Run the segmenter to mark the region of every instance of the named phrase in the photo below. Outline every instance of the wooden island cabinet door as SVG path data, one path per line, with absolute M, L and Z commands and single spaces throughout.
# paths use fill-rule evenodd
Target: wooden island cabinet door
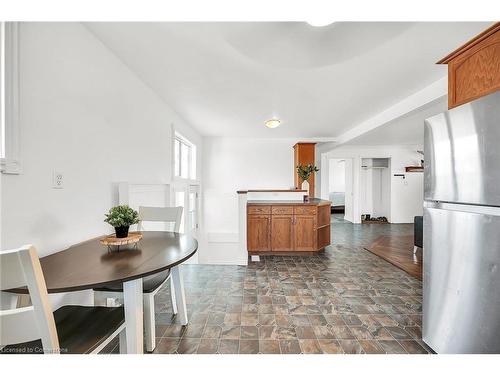
M 294 227 L 293 234 L 294 242 L 293 251 L 316 251 L 316 217 L 309 215 L 294 215 Z
M 293 249 L 293 228 L 294 230 L 293 219 L 294 219 L 293 215 L 273 215 L 271 221 L 271 251 L 289 251 Z
M 248 215 L 247 220 L 247 245 L 248 251 L 267 251 L 271 250 L 270 244 L 271 230 L 271 219 L 270 215 Z

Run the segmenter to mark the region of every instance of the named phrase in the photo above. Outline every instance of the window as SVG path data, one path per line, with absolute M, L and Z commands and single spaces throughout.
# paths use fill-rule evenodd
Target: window
M 179 133 L 175 132 L 174 143 L 174 176 L 185 179 L 196 180 L 196 146 L 189 141 Z
M 19 106 L 18 87 L 18 24 L 14 22 L 1 22 L 0 25 L 0 166 L 2 173 L 9 173 L 16 174 L 20 172 L 18 148 L 19 121 L 18 110 Z

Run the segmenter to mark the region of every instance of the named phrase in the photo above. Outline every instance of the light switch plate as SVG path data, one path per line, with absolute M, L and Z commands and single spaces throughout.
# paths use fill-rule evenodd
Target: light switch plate
M 55 189 L 63 189 L 64 187 L 64 176 L 62 172 L 60 171 L 53 171 L 53 175 L 52 188 Z

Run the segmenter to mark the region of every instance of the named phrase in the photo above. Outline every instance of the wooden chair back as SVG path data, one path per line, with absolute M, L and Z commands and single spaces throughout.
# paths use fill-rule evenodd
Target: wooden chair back
M 31 245 L 26 245 L 20 248 L 0 252 L 0 291 L 27 286 L 32 302 L 32 306 L 17 308 L 0 309 L 0 346 L 15 344 L 41 339 L 44 353 L 59 353 L 59 342 L 54 318 L 49 300 L 45 282 L 39 259 L 35 248 Z
M 142 221 L 156 222 L 173 223 L 174 225 L 174 232 L 179 232 L 183 210 L 183 206 L 175 207 L 155 207 L 139 206 L 139 217 L 138 230 L 142 230 Z

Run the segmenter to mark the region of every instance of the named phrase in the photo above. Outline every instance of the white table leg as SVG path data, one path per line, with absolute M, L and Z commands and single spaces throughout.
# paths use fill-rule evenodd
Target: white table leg
M 146 351 L 150 352 L 154 351 L 156 345 L 155 324 L 155 314 L 154 297 L 153 293 L 148 293 L 143 295 L 144 301 L 144 316 L 146 347 Z
M 126 341 L 127 345 L 126 352 L 129 354 L 143 354 L 143 307 L 142 284 L 142 278 L 129 281 L 123 283 L 124 301 L 126 332 Z
M 126 328 L 120 332 L 119 337 L 119 350 L 120 354 L 126 354 L 127 352 Z
M 176 315 L 177 313 L 177 304 L 175 296 L 175 291 L 172 276 L 170 279 L 170 292 L 172 308 L 173 314 Z
M 176 266 L 171 269 L 174 288 L 175 296 L 177 307 L 178 315 L 180 319 L 181 324 L 184 325 L 188 324 L 187 309 L 182 275 L 181 271 L 180 266 Z

